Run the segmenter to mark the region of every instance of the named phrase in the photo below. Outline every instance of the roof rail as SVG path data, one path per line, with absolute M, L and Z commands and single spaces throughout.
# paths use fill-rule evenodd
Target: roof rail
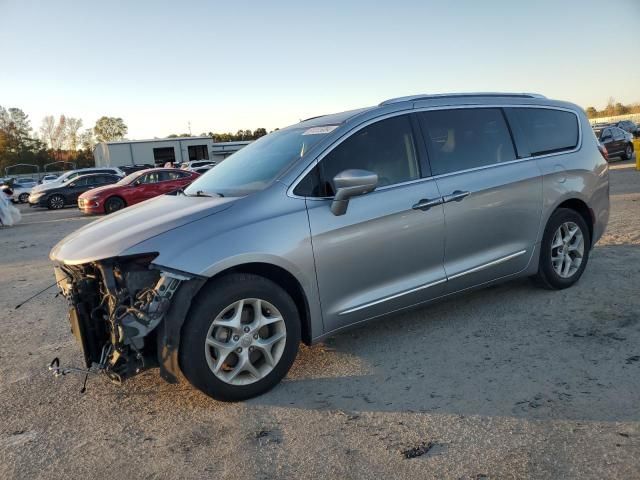
M 474 92 L 472 93 L 460 93 L 438 94 L 428 94 L 414 95 L 394 98 L 386 100 L 380 103 L 379 106 L 381 106 L 403 102 L 442 98 L 453 98 L 476 97 L 495 97 L 528 98 L 547 98 L 541 94 L 531 93 L 511 93 L 489 92 Z

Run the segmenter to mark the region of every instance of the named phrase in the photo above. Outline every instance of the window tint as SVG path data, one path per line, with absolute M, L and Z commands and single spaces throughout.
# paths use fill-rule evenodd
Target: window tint
M 473 109 L 465 109 L 443 110 L 424 112 L 420 114 L 422 126 L 428 146 L 429 157 L 433 175 L 439 175 L 513 160 L 516 158 L 513 143 L 504 117 L 500 109 L 494 108 L 477 108 Z
M 152 172 L 144 175 L 142 177 L 139 181 L 139 183 L 146 184 L 150 184 L 157 183 L 159 180 L 159 172 Z
M 93 183 L 89 183 L 90 178 L 88 177 L 81 177 L 72 182 L 76 187 L 86 186 Z
M 174 172 L 166 171 L 162 173 L 160 177 L 161 181 L 171 180 L 175 180 L 183 178 L 187 175 L 182 172 L 176 171 Z
M 537 155 L 575 149 L 578 142 L 578 123 L 576 115 L 570 112 L 552 109 L 536 108 L 507 108 L 505 111 L 510 122 L 517 122 L 525 137 L 531 155 Z
M 334 194 L 333 178 L 339 173 L 347 169 L 362 169 L 371 171 L 378 174 L 379 179 L 378 186 L 390 185 L 420 178 L 420 173 L 411 124 L 409 116 L 403 115 L 380 121 L 366 127 L 354 133 L 331 151 L 301 182 L 296 189 L 295 193 L 308 196 L 330 196 Z

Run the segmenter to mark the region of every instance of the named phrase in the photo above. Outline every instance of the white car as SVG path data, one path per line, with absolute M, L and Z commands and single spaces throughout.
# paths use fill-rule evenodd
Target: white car
M 54 181 L 58 178 L 58 175 L 50 174 L 43 176 L 41 180 L 41 184 L 46 184 L 50 183 Z
M 9 197 L 12 202 L 17 203 L 27 203 L 32 187 L 24 186 L 19 183 L 15 182 L 10 186 L 10 182 L 6 182 L 0 185 L 0 189 L 7 186 L 11 189 L 13 193 Z
M 197 161 L 192 161 L 183 163 L 180 168 L 184 170 L 192 171 L 196 171 L 198 173 L 202 173 L 195 169 L 207 168 L 211 168 L 215 166 L 217 162 L 210 160 L 199 160 Z

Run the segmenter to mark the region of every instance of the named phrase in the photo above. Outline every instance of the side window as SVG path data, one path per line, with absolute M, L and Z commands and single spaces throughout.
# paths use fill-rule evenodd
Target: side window
M 459 109 L 428 111 L 420 114 L 421 123 L 428 146 L 429 157 L 433 176 L 490 165 L 514 160 L 516 157 L 512 140 L 504 116 L 499 108 L 475 108 L 473 109 Z
M 160 171 L 158 175 L 158 181 L 160 182 L 179 179 L 177 178 L 181 178 L 179 172 Z
M 330 196 L 335 193 L 333 178 L 339 173 L 347 169 L 362 169 L 371 171 L 378 174 L 379 180 L 378 186 L 386 186 L 420 178 L 420 171 L 410 119 L 407 115 L 403 115 L 379 121 L 355 132 L 337 146 L 303 179 L 294 192 L 300 194 L 310 196 Z
M 526 137 L 522 140 L 528 145 L 531 155 L 538 155 L 574 149 L 578 143 L 578 121 L 576 115 L 570 112 L 560 110 L 540 108 L 506 108 L 505 112 L 511 124 L 516 123 L 520 126 L 518 130 Z
M 79 178 L 74 181 L 76 187 L 86 186 L 90 184 L 89 182 L 89 178 L 85 177 L 83 178 Z

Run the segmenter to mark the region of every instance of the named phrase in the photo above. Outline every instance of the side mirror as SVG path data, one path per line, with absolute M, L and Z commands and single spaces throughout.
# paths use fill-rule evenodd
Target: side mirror
M 374 190 L 378 183 L 378 174 L 366 170 L 352 169 L 341 171 L 333 180 L 336 191 L 331 207 L 332 213 L 337 216 L 344 215 L 346 212 L 350 198 L 368 193 Z

